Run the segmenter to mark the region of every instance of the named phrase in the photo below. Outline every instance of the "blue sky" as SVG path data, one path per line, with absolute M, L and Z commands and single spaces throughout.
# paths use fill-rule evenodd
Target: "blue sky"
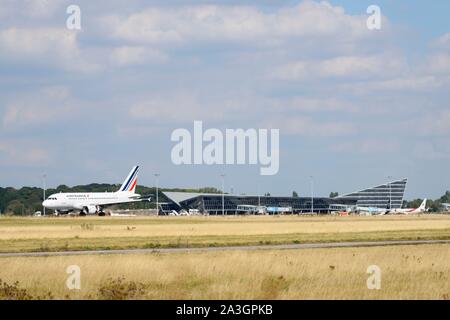
M 142 165 L 139 184 L 154 185 L 154 172 L 161 173 L 160 184 L 167 187 L 221 186 L 220 173 L 226 173 L 226 190 L 241 193 L 268 192 L 288 196 L 294 189 L 301 195 L 310 195 L 309 176 L 314 176 L 315 194 L 327 196 L 331 191 L 348 192 L 384 182 L 388 176 L 409 178 L 406 197 L 438 197 L 450 188 L 450 27 L 449 1 L 329 1 L 141 1 L 76 1 L 82 10 L 81 31 L 68 30 L 66 8 L 74 1 L 54 0 L 16 1 L 8 0 L 0 2 L 0 185 L 18 187 L 26 185 L 39 186 L 44 171 L 50 186 L 99 182 L 120 183 L 134 163 Z M 171 163 L 170 153 L 174 143 L 170 141 L 171 132 L 178 127 L 192 130 L 194 120 L 202 120 L 205 128 L 280 128 L 280 170 L 276 176 L 259 176 L 259 165 L 225 166 L 177 166 Z M 368 30 L 366 9 L 371 3 L 380 6 L 383 17 L 381 30 Z

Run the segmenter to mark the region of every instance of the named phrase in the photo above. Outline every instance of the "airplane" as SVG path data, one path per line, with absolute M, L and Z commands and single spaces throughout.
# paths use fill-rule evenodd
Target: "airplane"
M 359 213 L 361 215 L 384 215 L 389 211 L 386 209 L 375 207 L 360 207 L 358 206 L 351 209 L 353 210 L 351 211 Z
M 445 211 L 450 211 L 450 204 L 448 203 L 442 203 L 442 207 L 443 206 Z
M 179 211 L 179 215 L 182 216 L 190 216 L 190 213 L 187 211 L 183 209 Z
M 88 214 L 97 214 L 100 216 L 104 216 L 106 212 L 103 211 L 106 206 L 127 203 L 146 201 L 150 201 L 150 197 L 140 195 L 135 193 L 137 182 L 137 178 L 139 170 L 139 166 L 134 166 L 118 191 L 114 192 L 78 193 L 58 193 L 50 195 L 42 204 L 45 208 L 54 210 L 55 215 L 66 214 L 75 211 L 79 211 L 79 216 L 84 216 Z
M 397 209 L 393 209 L 388 212 L 390 214 L 403 214 L 418 213 L 422 213 L 426 211 L 426 205 L 427 199 L 424 199 L 420 206 L 417 208 L 409 208 Z

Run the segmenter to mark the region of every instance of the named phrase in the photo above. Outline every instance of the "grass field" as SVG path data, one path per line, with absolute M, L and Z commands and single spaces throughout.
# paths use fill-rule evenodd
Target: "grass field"
M 221 217 L 90 217 L 38 218 L 16 218 L 4 217 L 0 218 L 0 252 L 62 251 L 67 250 L 122 249 L 137 248 L 180 247 L 204 247 L 211 246 L 277 244 L 344 241 L 409 240 L 424 239 L 450 239 L 450 215 L 422 215 L 417 216 L 341 217 L 303 217 L 293 216 Z
M 87 256 L 66 256 L 31 258 L 0 258 L 0 279 L 9 285 L 0 286 L 0 299 L 14 298 L 97 299 L 450 299 L 450 244 L 436 245 L 402 246 L 362 248 L 316 249 L 272 251 L 203 252 L 199 253 Z M 69 290 L 66 286 L 67 275 L 66 268 L 70 265 L 78 265 L 81 271 L 81 290 Z M 381 290 L 369 290 L 366 283 L 369 276 L 367 269 L 369 265 L 378 265 L 381 270 Z M 19 284 L 11 285 L 18 280 Z
M 432 245 L 268 251 L 236 251 L 134 255 L 25 257 L 0 257 L 0 299 L 273 299 L 450 299 L 450 244 Z M 101 217 L 28 218 L 0 217 L 0 252 L 15 252 L 173 247 L 199 247 L 233 245 L 257 245 L 319 242 L 436 239 L 450 239 L 450 215 L 422 215 L 421 216 L 325 217 L 274 216 L 254 217 Z M 382 286 L 380 290 L 369 290 L 366 285 L 368 265 L 378 265 L 382 271 Z M 81 290 L 68 290 L 65 283 L 68 276 L 66 269 L 70 264 L 81 267 Z

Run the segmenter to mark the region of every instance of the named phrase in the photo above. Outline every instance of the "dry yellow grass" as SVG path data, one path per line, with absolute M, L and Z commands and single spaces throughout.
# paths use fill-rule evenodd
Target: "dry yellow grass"
M 20 285 L 33 295 L 43 295 L 50 290 L 56 298 L 84 299 L 105 297 L 99 293 L 99 288 L 111 282 L 107 278 L 124 277 L 125 282 L 132 281 L 138 284 L 144 290 L 133 297 L 140 299 L 448 299 L 450 294 L 450 245 L 433 245 L 357 248 L 292 250 L 287 251 L 227 252 L 214 252 L 169 254 L 86 256 L 32 258 L 0 258 L 0 279 L 9 282 L 20 281 Z M 78 265 L 81 269 L 81 291 L 70 291 L 64 286 L 67 278 L 66 269 L 69 265 Z M 368 290 L 366 284 L 368 276 L 366 272 L 368 265 L 377 265 L 382 269 L 381 290 Z
M 161 246 L 208 246 L 279 243 L 366 240 L 412 239 L 450 239 L 450 215 L 423 215 L 419 216 L 341 217 L 309 217 L 287 216 L 251 217 L 162 217 L 126 218 L 96 217 L 74 218 L 0 218 L 0 252 L 97 249 L 141 248 Z
M 438 215 L 421 215 L 423 216 L 337 217 L 307 217 L 289 216 L 279 217 L 275 216 L 253 217 L 168 217 L 146 218 L 52 218 L 41 219 L 36 225 L 31 217 L 27 219 L 17 218 L 10 223 L 4 223 L 0 218 L 0 239 L 72 238 L 78 236 L 86 238 L 107 237 L 121 237 L 133 235 L 137 237 L 148 236 L 197 236 L 220 235 L 255 235 L 301 233 L 334 233 L 357 232 L 439 229 L 450 229 L 450 216 Z M 93 229 L 85 229 L 82 225 L 90 225 Z

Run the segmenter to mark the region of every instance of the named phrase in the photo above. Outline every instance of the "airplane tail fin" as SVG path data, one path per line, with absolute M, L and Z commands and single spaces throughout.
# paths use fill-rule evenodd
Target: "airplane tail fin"
M 137 178 L 139 170 L 139 166 L 135 166 L 130 172 L 129 174 L 121 186 L 119 190 L 119 192 L 128 192 L 135 193 L 135 191 L 137 183 Z
M 426 209 L 427 198 L 426 200 L 425 198 L 421 204 L 418 209 L 422 211 L 425 211 Z

